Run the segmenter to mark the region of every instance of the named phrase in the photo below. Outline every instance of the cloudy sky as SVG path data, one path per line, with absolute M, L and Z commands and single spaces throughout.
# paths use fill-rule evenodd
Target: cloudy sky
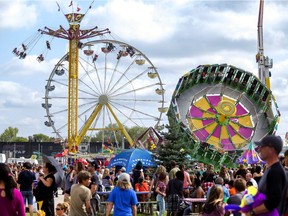
M 100 28 L 109 28 L 118 39 L 130 44 L 143 52 L 153 63 L 157 68 L 166 89 L 165 99 L 168 107 L 177 82 L 182 75 L 201 64 L 208 64 L 227 63 L 257 74 L 257 65 L 255 61 L 255 56 L 257 52 L 257 24 L 259 4 L 259 0 L 136 0 L 95 0 L 81 25 L 85 28 L 90 28 L 96 25 Z M 57 48 L 48 52 L 44 62 L 38 63 L 35 57 L 46 47 L 37 43 L 25 60 L 21 60 L 12 54 L 12 50 L 23 43 L 28 43 L 38 30 L 46 26 L 56 30 L 61 25 L 67 29 L 68 24 L 62 13 L 58 11 L 58 6 L 54 0 L 0 0 L 0 97 L 0 133 L 10 126 L 19 128 L 19 136 L 27 137 L 37 133 L 43 133 L 49 136 L 53 136 L 51 129 L 45 126 L 45 111 L 41 106 L 45 92 L 46 82 L 57 61 L 67 52 L 68 42 L 59 39 Z M 288 17 L 288 0 L 266 0 L 264 11 L 264 53 L 275 61 L 272 70 L 271 85 L 282 115 L 278 132 L 283 138 L 287 130 L 288 120 L 287 96 L 288 92 L 288 75 L 285 68 L 288 68 Z M 85 13 L 92 1 L 73 1 L 74 10 L 79 6 Z M 64 13 L 70 12 L 70 0 L 58 0 L 59 4 Z M 168 117 L 164 116 L 163 122 L 167 122 Z

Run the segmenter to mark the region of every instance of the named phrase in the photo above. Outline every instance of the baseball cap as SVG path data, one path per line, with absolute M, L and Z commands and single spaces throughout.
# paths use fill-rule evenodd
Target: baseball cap
M 124 167 L 123 166 L 120 170 L 120 171 L 125 172 L 126 172 L 126 168 Z
M 123 173 L 119 175 L 118 181 L 124 182 L 128 182 L 126 183 L 130 182 L 130 177 L 128 173 Z
M 255 145 L 263 147 L 264 146 L 273 147 L 276 151 L 278 155 L 282 150 L 283 146 L 283 142 L 280 136 L 270 135 L 265 136 L 261 141 L 255 141 Z

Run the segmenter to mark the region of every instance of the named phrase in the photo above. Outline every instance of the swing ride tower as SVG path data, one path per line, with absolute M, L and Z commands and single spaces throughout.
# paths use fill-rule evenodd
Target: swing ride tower
M 68 129 L 67 140 L 69 151 L 73 153 L 77 153 L 78 147 L 87 131 L 82 130 L 80 134 L 78 132 L 78 118 L 77 120 L 78 112 L 78 67 L 79 49 L 82 45 L 81 40 L 98 36 L 110 33 L 108 29 L 101 30 L 97 30 L 98 26 L 91 29 L 85 30 L 80 30 L 80 24 L 86 14 L 74 13 L 70 13 L 68 14 L 64 14 L 69 24 L 69 29 L 67 30 L 61 26 L 57 31 L 53 30 L 47 27 L 44 28 L 44 30 L 38 29 L 42 34 L 46 34 L 55 37 L 64 39 L 69 40 L 69 53 L 68 57 L 69 65 L 68 90 L 68 117 L 67 115 L 68 123 Z

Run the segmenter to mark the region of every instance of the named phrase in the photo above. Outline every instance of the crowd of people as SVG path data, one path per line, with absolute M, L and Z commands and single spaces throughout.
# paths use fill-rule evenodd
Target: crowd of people
M 106 216 L 111 214 L 125 216 L 136 215 L 147 210 L 142 206 L 137 204 L 154 199 L 157 203 L 157 215 L 162 216 L 166 214 L 167 216 L 188 215 L 192 213 L 192 203 L 183 206 L 184 198 L 205 198 L 201 211 L 202 216 L 216 216 L 239 215 L 244 214 L 248 216 L 259 215 L 288 215 L 288 150 L 284 153 L 283 161 L 279 156 L 283 146 L 282 140 L 276 136 L 270 135 L 255 143 L 259 148 L 259 154 L 265 165 L 261 164 L 246 166 L 241 163 L 237 169 L 222 166 L 220 170 L 215 170 L 213 165 L 195 162 L 186 168 L 183 164 L 179 164 L 175 161 L 171 161 L 170 168 L 160 165 L 155 169 L 144 167 L 140 160 L 132 171 L 127 173 L 125 167 L 116 167 L 109 169 L 97 161 L 89 159 L 86 167 L 81 161 L 71 165 L 62 166 L 65 171 L 65 183 L 63 189 L 64 201 L 55 205 L 54 198 L 57 187 L 54 175 L 57 169 L 50 163 L 46 163 L 42 166 L 32 166 L 28 161 L 23 164 L 8 164 L 0 163 L 0 206 L 6 206 L 0 214 L 4 216 L 18 215 L 22 216 L 26 215 L 25 208 L 27 203 L 29 215 L 33 216 L 33 200 L 35 196 L 38 206 L 37 215 L 54 216 L 82 216 L 92 215 L 97 211 L 103 210 L 99 203 L 99 192 L 110 191 L 106 201 L 108 202 L 105 211 Z M 248 209 L 243 204 L 253 187 L 264 198 L 260 201 L 249 203 Z M 91 199 L 96 200 L 96 205 L 91 204 Z M 241 209 L 234 209 L 235 205 Z

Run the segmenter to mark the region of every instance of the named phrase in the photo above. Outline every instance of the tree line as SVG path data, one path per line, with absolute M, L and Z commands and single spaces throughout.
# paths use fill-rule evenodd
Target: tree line
M 2 134 L 0 134 L 0 142 L 52 142 L 57 138 L 53 137 L 50 137 L 46 135 L 41 133 L 32 135 L 27 137 L 24 137 L 18 136 L 19 129 L 15 127 L 9 126 L 10 127 L 6 128 Z M 88 142 L 102 142 L 100 141 L 115 143 L 115 142 L 120 143 L 121 143 L 124 137 L 120 131 L 104 130 L 106 131 L 100 131 L 96 134 L 93 136 L 85 136 L 83 141 Z M 125 127 L 126 130 L 132 139 L 133 140 L 135 140 L 144 133 L 147 128 L 138 126 L 136 126 L 129 128 L 130 127 Z M 107 128 L 117 128 L 117 124 L 113 124 L 106 127 Z

